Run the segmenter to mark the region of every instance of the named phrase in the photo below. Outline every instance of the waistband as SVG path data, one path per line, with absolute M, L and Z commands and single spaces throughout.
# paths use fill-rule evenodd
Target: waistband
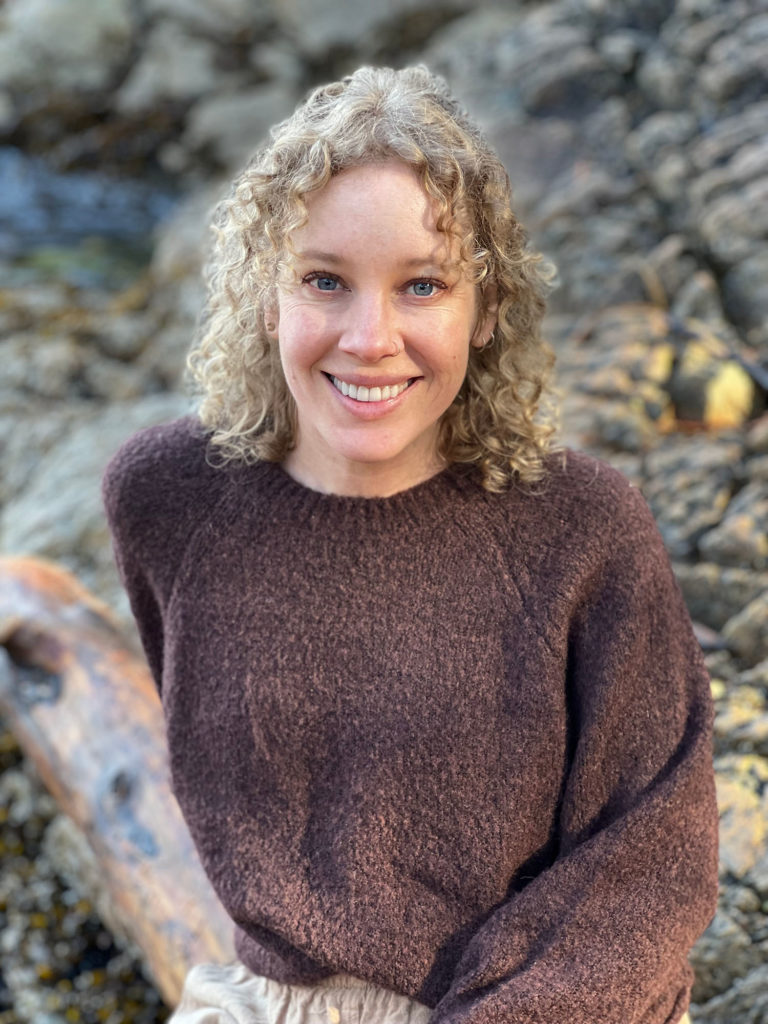
M 314 983 L 313 987 L 323 989 L 331 989 L 364 988 L 375 984 L 353 975 L 342 973 L 337 973 L 321 979 Z

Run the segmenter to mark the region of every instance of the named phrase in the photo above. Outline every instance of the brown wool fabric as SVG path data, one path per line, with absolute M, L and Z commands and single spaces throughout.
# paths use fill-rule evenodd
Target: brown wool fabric
M 211 881 L 235 923 L 238 955 L 253 972 L 281 981 L 306 984 L 344 971 L 434 1007 L 431 1024 L 659 1024 L 678 1020 L 687 1005 L 691 975 L 685 956 L 713 914 L 718 875 L 709 686 L 690 622 L 650 512 L 639 493 L 616 471 L 584 454 L 550 455 L 544 483 L 491 496 L 469 475 L 448 470 L 392 498 L 352 498 L 311 492 L 272 463 L 214 469 L 206 463 L 206 438 L 194 417 L 139 433 L 124 445 L 106 469 L 104 495 L 118 562 L 164 707 L 174 789 Z

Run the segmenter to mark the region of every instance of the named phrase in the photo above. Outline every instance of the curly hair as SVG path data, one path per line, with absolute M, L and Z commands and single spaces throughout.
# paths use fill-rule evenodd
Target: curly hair
M 480 131 L 449 92 L 446 83 L 423 66 L 398 70 L 364 67 L 340 81 L 315 89 L 293 115 L 272 129 L 271 140 L 256 153 L 213 213 L 214 246 L 206 271 L 208 298 L 198 340 L 188 357 L 188 370 L 201 398 L 197 413 L 222 461 L 282 461 L 296 442 L 296 407 L 283 375 L 278 349 L 268 323 L 278 280 L 291 271 L 291 234 L 308 220 L 305 199 L 345 169 L 395 158 L 410 166 L 436 205 L 438 230 L 455 233 L 466 270 L 479 289 L 481 315 L 495 304 L 497 321 L 490 342 L 481 349 L 471 347 L 465 381 L 440 423 L 438 453 L 446 462 L 479 466 L 484 488 L 500 492 L 515 478 L 533 482 L 543 475 L 542 460 L 555 429 L 546 385 L 554 357 L 539 335 L 552 268 L 529 248 L 526 233 L 512 211 L 510 185 L 506 171 Z

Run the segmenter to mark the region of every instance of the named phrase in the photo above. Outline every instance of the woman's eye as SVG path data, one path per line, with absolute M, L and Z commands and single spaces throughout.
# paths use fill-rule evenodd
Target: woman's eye
M 411 282 L 406 288 L 414 295 L 420 297 L 431 297 L 435 294 L 439 287 L 436 282 L 425 280 Z
M 318 290 L 327 292 L 334 291 L 339 286 L 339 282 L 336 278 L 326 275 L 318 274 L 309 275 L 305 280 Z

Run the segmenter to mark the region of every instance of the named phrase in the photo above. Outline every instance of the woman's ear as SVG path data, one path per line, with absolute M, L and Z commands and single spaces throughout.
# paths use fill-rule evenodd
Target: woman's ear
M 482 349 L 490 342 L 497 323 L 497 314 L 498 310 L 497 295 L 495 286 L 489 285 L 480 297 L 480 313 L 471 341 L 472 346 L 478 349 Z
M 277 303 L 271 303 L 264 308 L 264 325 L 267 335 L 274 340 L 277 340 L 278 336 L 279 317 Z

